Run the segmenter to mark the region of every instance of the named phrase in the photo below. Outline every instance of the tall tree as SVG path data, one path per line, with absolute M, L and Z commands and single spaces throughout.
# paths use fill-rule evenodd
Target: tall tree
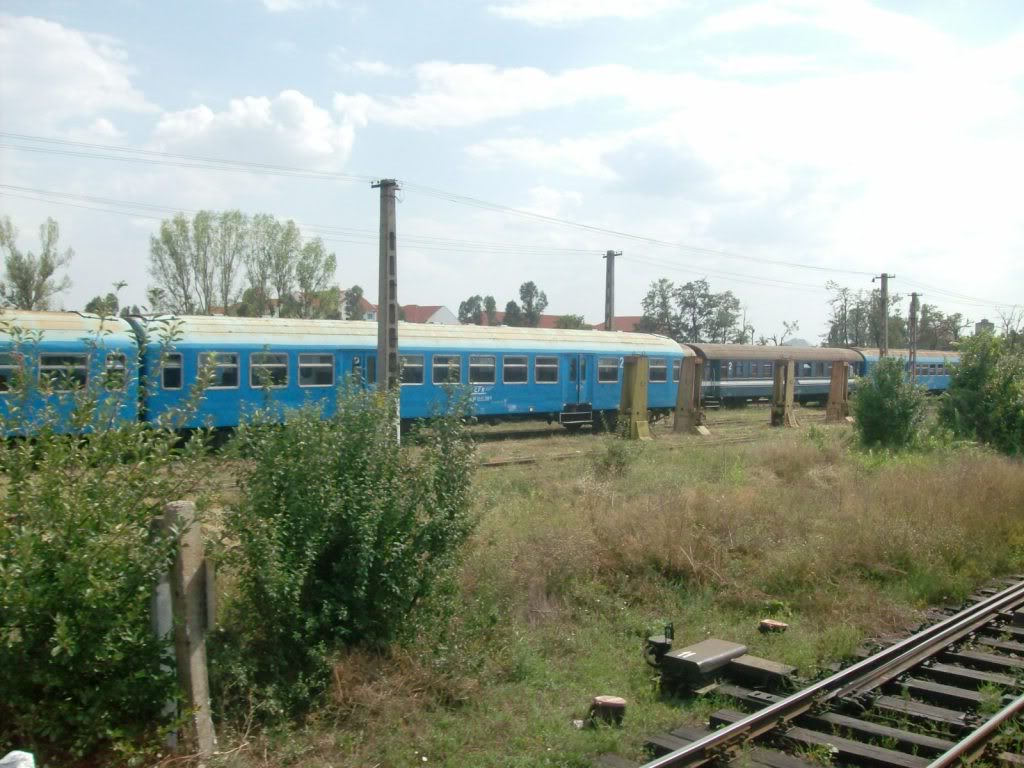
M 119 302 L 117 294 L 113 292 L 108 292 L 105 297 L 96 296 L 87 303 L 84 310 L 85 312 L 105 316 L 113 316 L 118 314 L 119 308 Z
M 520 327 L 525 324 L 522 310 L 515 301 L 508 301 L 505 308 L 503 324 L 512 327 Z
M 482 324 L 483 300 L 480 295 L 474 295 L 461 302 L 458 311 L 458 319 L 461 324 L 474 324 L 478 325 Z
M 485 313 L 487 318 L 487 325 L 492 326 L 496 325 L 497 321 L 497 315 L 496 302 L 494 296 L 488 295 L 483 300 Z
M 275 228 L 276 239 L 273 244 L 270 257 L 271 280 L 278 306 L 278 314 L 290 315 L 294 313 L 294 306 L 288 301 L 293 297 L 296 281 L 296 269 L 301 247 L 301 235 L 294 221 L 289 220 Z
M 707 326 L 706 336 L 708 340 L 714 343 L 727 343 L 734 342 L 740 331 L 738 324 L 740 316 L 740 302 L 729 290 L 722 293 L 710 295 L 711 311 L 711 316 Z
M 158 235 L 151 236 L 150 249 L 150 272 L 158 288 L 162 290 L 167 311 L 186 314 L 207 313 L 208 307 L 201 307 L 196 285 L 198 281 L 195 269 L 198 260 L 196 256 L 192 224 L 185 215 L 178 213 L 169 221 L 162 221 Z M 203 220 L 197 214 L 200 224 L 200 241 L 204 240 Z
M 678 308 L 680 323 L 681 341 L 698 342 L 707 340 L 706 334 L 709 326 L 713 325 L 715 312 L 718 303 L 716 297 L 711 293 L 708 282 L 703 279 L 686 283 L 676 289 L 674 297 Z
M 364 294 L 363 290 L 359 285 L 354 285 L 345 292 L 344 298 L 345 314 L 345 319 L 352 320 L 360 320 L 364 319 L 364 311 L 362 307 L 362 302 Z
M 638 330 L 648 333 L 654 333 L 678 339 L 678 319 L 674 311 L 673 300 L 675 289 L 674 283 L 664 277 L 652 283 L 642 302 L 643 315 L 638 325 Z
M 0 222 L 0 248 L 4 253 L 5 277 L 0 284 L 0 296 L 6 304 L 24 310 L 49 310 L 52 298 L 70 287 L 72 281 L 65 275 L 57 278 L 56 273 L 69 265 L 73 255 L 72 248 L 59 251 L 59 224 L 50 217 L 39 228 L 41 248 L 38 255 L 31 252 L 23 253 L 17 246 L 18 232 L 6 215 Z
M 215 235 L 213 239 L 213 258 L 216 268 L 217 298 L 224 314 L 229 314 L 232 306 L 238 299 L 240 289 L 239 283 L 240 272 L 243 266 L 247 243 L 249 223 L 246 217 L 238 210 L 222 212 L 217 219 Z
M 571 314 L 567 314 L 556 318 L 555 327 L 561 329 L 584 329 L 588 327 L 582 315 Z
M 280 236 L 281 226 L 272 215 L 258 214 L 252 218 L 245 257 L 245 264 L 248 287 L 243 293 L 242 303 L 246 314 L 250 316 L 262 316 L 270 314 L 272 309 L 272 283 L 274 268 L 274 257 Z
M 300 250 L 295 267 L 295 278 L 298 288 L 296 299 L 298 316 L 306 318 L 323 318 L 338 312 L 338 297 L 329 294 L 330 283 L 334 279 L 337 263 L 336 254 L 327 252 L 321 239 L 316 238 L 305 243 Z
M 521 284 L 519 291 L 523 321 L 524 326 L 535 327 L 539 325 L 541 316 L 548 305 L 548 300 L 545 293 L 539 290 L 536 284 L 532 280 Z

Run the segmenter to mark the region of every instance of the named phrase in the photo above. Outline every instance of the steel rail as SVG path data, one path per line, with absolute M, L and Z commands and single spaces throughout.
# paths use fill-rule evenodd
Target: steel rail
M 981 755 L 992 738 L 1005 723 L 1024 711 L 1024 696 L 1023 694 L 993 716 L 977 729 L 929 764 L 926 768 L 947 768 L 959 764 L 961 760 L 972 760 Z
M 990 620 L 992 614 L 1024 601 L 1024 581 L 985 599 L 942 621 L 810 686 L 805 689 L 674 751 L 646 763 L 640 768 L 665 768 L 684 765 L 693 766 L 702 765 L 718 758 L 725 751 L 743 741 L 760 735 L 824 702 L 859 688 L 868 690 L 901 673 L 905 667 L 918 663 L 921 656 L 925 657 L 966 635 Z

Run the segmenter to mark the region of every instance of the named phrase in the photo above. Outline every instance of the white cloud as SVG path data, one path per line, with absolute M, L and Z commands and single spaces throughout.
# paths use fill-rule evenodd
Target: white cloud
M 490 12 L 506 18 L 514 19 L 541 26 L 556 25 L 602 18 L 613 18 L 634 19 L 648 17 L 682 5 L 684 0 L 507 0 L 487 6 Z
M 132 68 L 128 65 L 126 54 L 118 41 L 109 37 L 84 33 L 45 19 L 0 15 L 0 121 L 5 130 L 22 130 L 37 133 L 53 133 L 81 127 L 110 112 L 147 112 L 155 109 L 132 83 Z
M 469 146 L 466 151 L 474 159 L 497 165 L 507 164 L 604 180 L 616 179 L 616 173 L 603 162 L 605 155 L 623 147 L 630 141 L 627 135 L 610 135 L 590 138 L 570 139 L 564 138 L 554 142 L 547 142 L 537 138 L 490 139 Z
M 282 12 L 313 9 L 325 7 L 338 7 L 338 0 L 263 0 L 263 4 L 266 9 L 271 12 Z
M 287 89 L 275 97 L 248 97 L 232 99 L 224 111 L 217 112 L 205 105 L 163 115 L 154 129 L 153 140 L 157 146 L 215 156 L 255 159 L 265 162 L 294 163 L 324 168 L 338 168 L 348 159 L 354 139 L 354 123 L 349 119 L 336 120 L 331 113 L 300 92 Z
M 639 70 L 620 65 L 608 65 L 566 70 L 555 75 L 534 67 L 501 68 L 486 64 L 462 64 L 434 61 L 416 65 L 413 70 L 418 87 L 413 95 L 383 99 L 360 93 L 352 95 L 338 92 L 334 99 L 335 109 L 363 120 L 422 128 L 467 126 L 534 111 L 568 107 L 587 101 L 614 98 L 638 108 L 663 109 L 666 103 L 684 98 L 686 90 L 699 83 L 696 77 L 685 73 L 671 74 Z
M 341 51 L 334 51 L 328 54 L 329 61 L 341 72 L 375 76 L 391 76 L 401 74 L 401 70 L 393 66 L 381 61 L 362 60 L 348 61 L 342 58 Z

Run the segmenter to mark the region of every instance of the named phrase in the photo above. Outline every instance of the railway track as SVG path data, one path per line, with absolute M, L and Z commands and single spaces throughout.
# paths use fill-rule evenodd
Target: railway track
M 655 756 L 641 768 L 673 768 L 714 764 L 727 764 L 792 768 L 826 762 L 834 766 L 865 765 L 888 768 L 945 768 L 983 757 L 986 766 L 1024 766 L 1024 608 L 1024 580 L 1015 580 L 1005 590 L 983 590 L 968 607 L 932 625 L 788 696 L 721 683 L 713 692 L 737 705 L 711 714 L 708 730 L 685 728 L 652 737 L 647 746 Z M 599 758 L 598 765 L 620 768 L 638 765 L 612 755 Z M 997 735 L 1006 740 L 1012 734 L 1012 745 L 992 746 Z

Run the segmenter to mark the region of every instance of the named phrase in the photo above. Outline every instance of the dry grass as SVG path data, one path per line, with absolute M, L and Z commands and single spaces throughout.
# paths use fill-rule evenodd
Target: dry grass
M 580 438 L 598 456 L 481 472 L 476 485 L 482 522 L 469 547 L 445 619 L 424 627 L 416 643 L 385 658 L 355 651 L 339 661 L 328 698 L 305 730 L 262 742 L 261 750 L 231 764 L 420 765 L 473 766 L 586 765 L 590 755 L 607 750 L 636 755 L 643 736 L 681 720 L 677 702 L 660 698 L 638 654 L 645 634 L 667 620 L 675 621 L 680 645 L 712 635 L 747 643 L 753 653 L 794 663 L 808 672 L 853 650 L 865 637 L 901 631 L 918 620 L 925 605 L 961 597 L 988 577 L 1024 569 L 1024 465 L 983 452 L 964 451 L 892 459 L 848 452 L 842 428 L 812 431 L 765 431 L 761 443 L 686 450 L 693 438 L 665 437 L 632 455 L 622 476 L 602 475 L 600 456 L 613 438 Z M 618 693 L 631 701 L 625 728 L 615 731 L 573 731 L 569 725 L 595 693 Z M 785 635 L 761 636 L 756 621 L 771 614 L 792 625 Z M 566 449 L 561 438 L 532 442 L 525 452 Z M 756 429 L 762 413 L 742 413 L 741 428 Z

